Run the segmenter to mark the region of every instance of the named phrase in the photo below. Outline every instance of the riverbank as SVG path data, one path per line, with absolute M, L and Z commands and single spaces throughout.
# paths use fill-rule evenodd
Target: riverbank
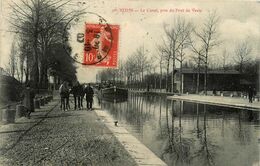
M 238 97 L 232 97 L 214 96 L 195 95 L 183 95 L 179 96 L 168 96 L 167 98 L 171 100 L 184 100 L 186 101 L 200 103 L 213 105 L 229 107 L 235 108 L 252 110 L 256 111 L 260 111 L 260 102 L 256 101 L 252 102 L 254 103 L 249 103 L 248 99 L 246 99 Z
M 123 127 L 121 125 L 119 121 L 119 124 L 115 124 L 115 120 L 111 117 L 107 111 L 98 110 L 94 110 L 100 118 L 101 118 L 104 123 L 109 129 L 111 131 L 115 134 L 114 135 L 127 151 L 132 157 L 138 165 L 149 165 L 166 166 L 167 164 L 165 163 L 158 157 L 149 149 L 136 138 L 131 134 Z
M 170 92 L 166 92 L 152 91 L 147 91 L 143 90 L 145 91 L 135 90 L 129 90 L 129 92 L 141 94 L 150 95 L 165 95 L 170 96 L 168 95 L 173 95 L 176 93 Z
M 59 109 L 59 99 L 57 98 L 51 102 L 32 113 L 31 119 L 23 118 L 18 118 L 14 124 L 2 125 L 0 128 L 0 165 L 80 165 L 131 165 L 136 165 L 136 163 L 114 136 L 112 132 L 103 124 L 101 120 L 94 111 L 78 110 L 76 111 L 72 110 L 64 112 Z M 71 107 L 74 105 L 71 102 Z

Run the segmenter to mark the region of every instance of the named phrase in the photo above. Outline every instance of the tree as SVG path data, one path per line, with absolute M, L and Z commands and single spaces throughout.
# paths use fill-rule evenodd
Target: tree
M 199 47 L 196 42 L 190 38 L 190 45 L 192 52 L 196 55 L 191 57 L 192 61 L 195 62 L 195 66 L 194 66 L 197 71 L 196 92 L 197 95 L 199 92 L 200 83 L 200 79 L 201 67 L 202 63 L 201 61 L 203 60 L 202 57 L 204 53 L 202 52 L 204 52 L 204 48 L 200 45 Z
M 183 80 L 182 73 L 183 63 L 185 59 L 185 52 L 184 52 L 187 47 L 189 46 L 189 42 L 190 36 L 192 30 L 192 26 L 190 22 L 186 23 L 185 24 L 185 20 L 182 25 L 182 26 L 181 30 L 182 29 L 180 37 L 180 42 L 181 40 L 179 48 L 177 51 L 176 56 L 176 60 L 180 62 L 180 73 L 179 71 L 180 75 L 180 93 L 183 93 Z
M 17 54 L 15 41 L 12 42 L 12 43 L 10 55 L 8 65 L 6 68 L 7 68 L 7 71 L 10 75 L 11 76 L 14 78 L 15 78 L 15 76 L 17 69 L 17 60 L 18 62 L 17 57 L 16 53 Z
M 19 53 L 20 64 L 20 68 L 22 80 L 23 80 L 23 72 L 25 76 L 25 83 L 28 83 L 30 78 L 30 73 L 32 73 L 32 71 L 33 61 L 30 59 L 33 59 L 33 52 L 32 45 L 29 40 L 28 37 L 24 36 L 25 35 L 20 35 L 19 43 L 19 47 L 20 55 Z M 23 67 L 22 63 L 26 63 L 25 64 Z
M 146 87 L 148 91 L 150 88 L 150 84 L 151 86 L 152 82 L 154 82 L 154 86 L 153 86 L 155 89 L 156 85 L 156 76 L 155 71 L 157 67 L 157 66 L 154 62 L 153 64 L 154 60 L 154 57 L 152 57 L 147 60 L 146 69 L 147 72 L 145 81 L 146 83 Z M 150 75 L 150 79 L 149 77 Z
M 19 71 L 21 76 L 20 75 L 20 80 L 19 80 L 22 84 L 24 80 L 25 68 L 26 53 L 25 55 L 24 52 L 26 51 L 20 51 L 19 54 L 19 63 L 18 61 L 19 65 L 18 64 L 19 68 L 18 66 L 19 70 L 18 68 Z M 24 43 L 26 42 L 21 43 L 21 41 L 23 40 L 19 39 L 18 46 L 20 49 L 21 50 L 25 49 L 26 47 L 26 45 Z
M 162 47 L 158 45 L 157 48 L 157 52 L 158 52 L 155 57 L 159 62 L 160 74 L 159 81 L 160 79 L 159 83 L 160 93 L 162 89 L 162 84 L 163 70 L 163 66 L 164 66 L 163 64 L 165 63 L 164 58 L 164 53 L 162 48 L 160 48 Z
M 166 65 L 166 74 L 165 81 L 166 79 L 165 84 L 166 91 L 167 93 L 169 88 L 168 85 L 168 81 L 169 71 L 171 56 L 171 54 L 166 43 L 164 39 L 163 40 L 162 44 L 158 46 L 158 49 L 161 53 L 161 62 L 163 62 L 163 60 Z
M 142 84 L 142 88 L 143 88 L 144 80 L 144 73 L 146 69 L 147 69 L 149 65 L 148 63 L 147 54 L 145 52 L 144 47 L 141 47 L 137 48 L 135 55 L 135 60 L 137 63 L 137 70 L 139 71 L 139 75 L 141 75 L 140 80 Z
M 9 21 L 13 27 L 25 41 L 20 42 L 27 42 L 28 46 L 20 49 L 22 55 L 26 55 L 27 64 L 26 75 L 26 79 L 29 79 L 33 81 L 35 87 L 46 87 L 47 78 L 47 72 L 51 65 L 49 62 L 50 57 L 46 54 L 51 52 L 50 50 L 57 48 L 55 45 L 62 42 L 62 35 L 66 25 L 67 21 L 75 16 L 73 11 L 65 14 L 60 9 L 70 1 L 59 1 L 39 0 L 35 0 L 27 1 L 21 0 L 21 6 L 14 2 L 10 5 L 13 11 L 10 17 L 11 19 Z M 28 50 L 33 55 L 28 58 Z M 31 63 L 29 66 L 29 59 L 30 58 Z M 72 61 L 68 61 L 72 63 Z M 20 45 L 23 46 L 23 44 Z
M 124 68 L 125 74 L 127 78 L 127 83 L 129 89 L 131 87 L 134 80 L 136 68 L 135 58 L 133 56 L 129 56 L 125 63 L 125 67 Z
M 227 48 L 223 49 L 222 54 L 222 68 L 225 70 L 227 66 L 228 56 L 229 56 L 227 50 L 225 49 Z
M 76 73 L 76 68 L 74 64 L 74 60 L 68 56 L 67 56 L 62 44 L 61 43 L 57 43 L 52 45 L 52 49 L 50 50 L 48 50 L 47 54 L 49 55 L 48 62 L 48 70 L 49 68 L 52 72 L 50 73 L 55 76 L 57 76 L 63 80 L 69 82 L 73 82 L 77 80 Z
M 207 94 L 207 78 L 208 66 L 209 54 L 212 49 L 216 46 L 220 44 L 219 41 L 218 36 L 219 38 L 218 32 L 217 30 L 220 19 L 217 15 L 217 13 L 215 12 L 210 12 L 208 16 L 205 21 L 200 30 L 193 30 L 194 35 L 196 38 L 195 40 L 191 41 L 191 45 L 193 52 L 194 52 L 198 55 L 199 67 L 200 69 L 200 64 L 202 60 L 204 63 L 204 92 L 206 96 Z M 199 43 L 196 47 L 194 43 Z
M 186 21 L 184 18 L 179 17 L 174 20 L 172 27 L 166 27 L 168 26 L 164 25 L 164 31 L 166 35 L 166 38 L 168 43 L 164 44 L 165 48 L 165 50 L 172 60 L 172 65 L 171 84 L 171 91 L 174 92 L 174 82 L 175 66 L 175 62 L 177 55 L 178 51 L 180 51 L 181 47 L 185 45 L 184 43 L 186 42 L 190 34 L 191 28 L 192 27 L 191 23 Z
M 234 59 L 235 63 L 239 66 L 239 72 L 244 72 L 244 67 L 246 62 L 249 62 L 251 58 L 250 59 L 250 55 L 252 50 L 252 48 L 248 41 L 243 41 L 239 43 L 238 43 L 235 48 L 234 53 L 235 51 L 235 55 Z

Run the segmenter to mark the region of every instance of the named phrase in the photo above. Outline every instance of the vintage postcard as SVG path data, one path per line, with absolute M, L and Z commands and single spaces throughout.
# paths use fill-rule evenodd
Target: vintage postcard
M 260 0 L 85 0 L 0 0 L 0 165 L 99 165 L 124 166 L 141 165 L 214 166 L 260 166 L 260 133 L 260 95 L 259 90 L 260 66 Z

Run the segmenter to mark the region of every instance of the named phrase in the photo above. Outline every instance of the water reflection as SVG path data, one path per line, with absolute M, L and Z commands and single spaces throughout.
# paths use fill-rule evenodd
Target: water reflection
M 204 160 L 204 164 L 202 165 L 215 165 L 215 163 L 214 158 L 217 146 L 213 143 L 213 141 L 208 138 L 207 134 L 207 105 L 203 105 L 203 127 L 201 137 L 199 137 L 200 141 L 200 146 L 197 152 L 196 152 L 194 157 L 198 157 L 202 158 L 202 163 Z
M 182 101 L 168 101 L 165 97 L 157 96 L 144 96 L 134 93 L 130 93 L 127 102 L 114 103 L 103 101 L 101 102 L 102 108 L 109 111 L 112 116 L 119 121 L 119 124 L 123 125 L 142 142 L 169 165 L 252 165 L 259 162 L 259 147 L 258 142 L 259 124 L 256 120 L 259 115 L 259 112 L 252 112 L 244 110 L 233 109 L 193 103 L 189 103 Z
M 172 160 L 172 164 L 177 165 L 181 164 L 179 163 L 185 164 L 190 163 L 191 157 L 192 159 L 191 152 L 191 148 L 192 142 L 193 142 L 191 138 L 188 138 L 183 135 L 182 120 L 183 105 L 183 101 L 181 101 L 179 111 L 177 111 L 176 106 L 176 101 L 171 101 L 171 127 L 169 124 L 169 116 L 168 103 L 166 103 L 166 120 L 168 135 L 168 145 L 165 147 L 161 158 L 164 160 L 168 160 L 171 158 L 175 160 Z M 174 127 L 175 122 L 175 118 L 179 126 Z

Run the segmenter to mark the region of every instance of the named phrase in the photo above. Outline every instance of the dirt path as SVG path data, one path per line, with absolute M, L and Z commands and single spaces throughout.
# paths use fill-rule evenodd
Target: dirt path
M 57 99 L 33 113 L 31 119 L 23 118 L 18 119 L 15 124 L 4 125 L 0 127 L 0 165 L 71 165 L 137 165 L 134 161 L 112 134 L 103 124 L 94 111 L 79 110 L 77 111 L 68 111 L 64 112 L 59 109 L 59 103 Z

